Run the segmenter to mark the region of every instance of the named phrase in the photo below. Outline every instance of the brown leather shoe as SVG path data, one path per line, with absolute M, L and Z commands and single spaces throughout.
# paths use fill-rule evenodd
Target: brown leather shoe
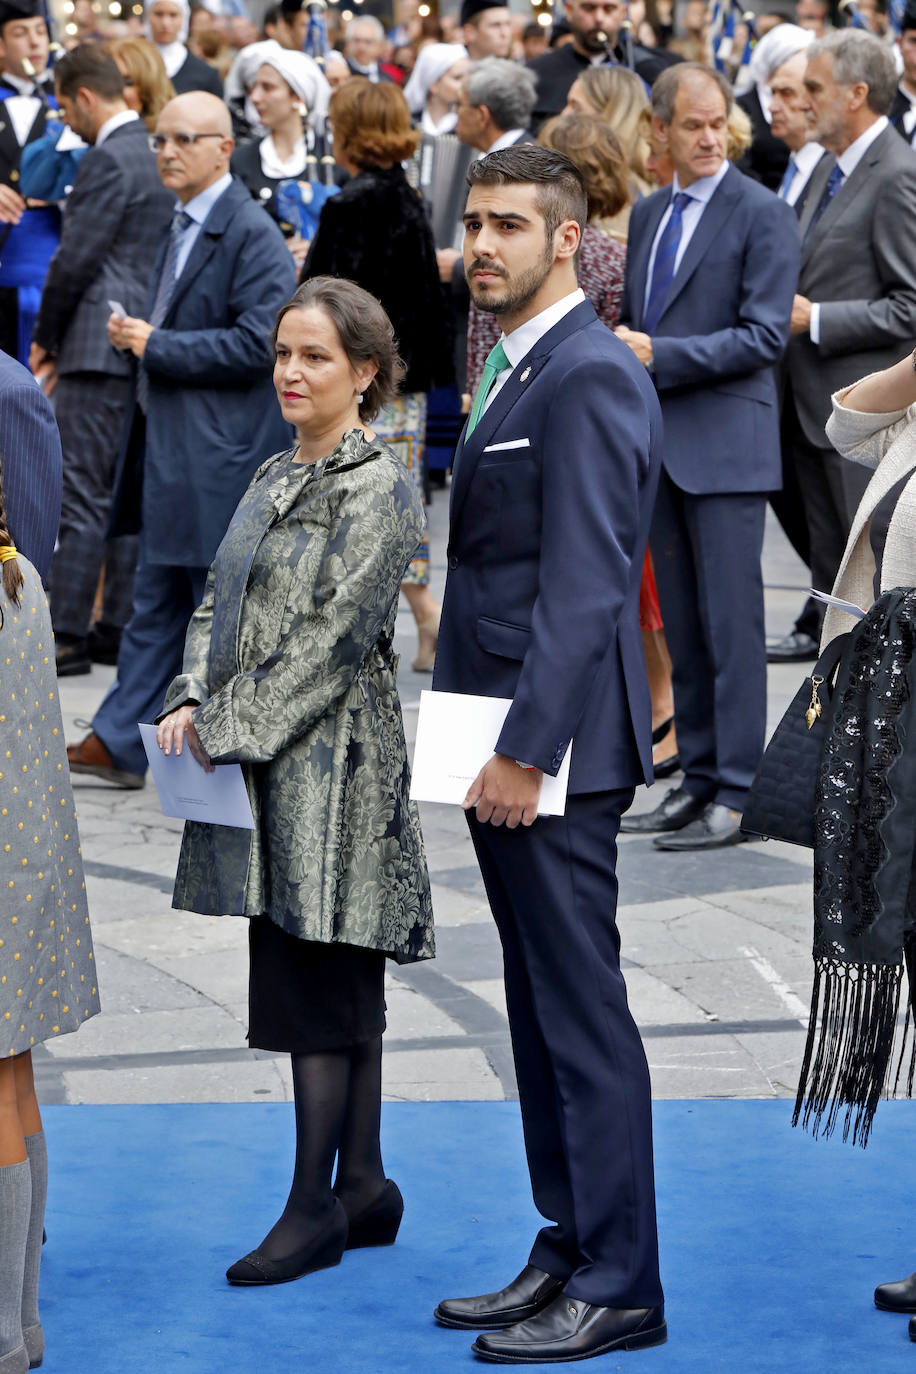
M 137 790 L 145 786 L 145 775 L 128 772 L 116 767 L 104 743 L 94 732 L 90 732 L 79 744 L 67 745 L 67 753 L 71 774 L 82 774 L 94 776 L 121 788 Z

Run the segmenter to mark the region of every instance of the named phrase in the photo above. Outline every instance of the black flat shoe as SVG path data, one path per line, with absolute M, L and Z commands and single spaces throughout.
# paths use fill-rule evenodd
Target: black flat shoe
M 626 813 L 621 819 L 620 828 L 621 833 L 650 833 L 672 831 L 681 829 L 697 818 L 703 811 L 706 803 L 690 794 L 684 787 L 670 789 L 659 805 L 652 812 L 641 814 Z
M 664 760 L 654 765 L 654 776 L 656 780 L 661 780 L 673 775 L 681 769 L 679 753 L 675 754 Z
M 475 1297 L 443 1301 L 435 1308 L 434 1315 L 439 1323 L 448 1327 L 472 1330 L 497 1330 L 534 1316 L 549 1306 L 561 1291 L 566 1280 L 552 1276 L 529 1264 L 507 1287 L 500 1291 Z
M 899 1313 L 916 1313 L 916 1272 L 904 1280 L 880 1285 L 875 1289 L 874 1296 L 875 1306 L 881 1310 Z
M 548 1363 L 578 1361 L 619 1349 L 634 1350 L 663 1344 L 668 1339 L 663 1307 L 630 1310 L 607 1308 L 586 1303 L 561 1293 L 552 1304 L 537 1316 L 505 1331 L 480 1335 L 470 1348 L 478 1355 L 493 1362 L 518 1363 Z
M 658 744 L 666 737 L 674 723 L 674 717 L 670 716 L 658 726 L 654 728 L 652 732 L 652 742 L 653 746 Z
M 258 1250 L 254 1250 L 231 1266 L 226 1272 L 228 1283 L 239 1286 L 262 1286 L 290 1282 L 320 1269 L 337 1266 L 340 1262 L 347 1242 L 348 1226 L 345 1210 L 335 1197 L 334 1207 L 328 1219 L 306 1246 L 279 1260 L 271 1260 Z
M 376 1200 L 349 1220 L 349 1232 L 345 1248 L 350 1249 L 393 1245 L 396 1239 L 404 1211 L 403 1198 L 396 1183 L 388 1179 Z
M 742 814 L 720 803 L 708 803 L 697 817 L 674 834 L 657 836 L 652 844 L 658 850 L 683 851 L 705 850 L 730 846 L 745 842 L 750 837 L 740 830 Z

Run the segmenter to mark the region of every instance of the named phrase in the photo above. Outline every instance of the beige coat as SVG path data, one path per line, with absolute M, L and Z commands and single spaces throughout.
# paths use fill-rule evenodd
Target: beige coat
M 868 414 L 845 408 L 841 402 L 851 387 L 832 396 L 833 412 L 826 426 L 827 438 L 842 455 L 876 470 L 856 512 L 839 571 L 832 590 L 834 595 L 867 609 L 874 600 L 875 559 L 869 542 L 869 522 L 874 511 L 892 487 L 909 473 L 913 474 L 898 498 L 888 529 L 881 574 L 881 591 L 916 585 L 916 406 L 884 414 Z M 854 617 L 828 606 L 822 632 L 821 649 L 837 635 L 854 627 Z

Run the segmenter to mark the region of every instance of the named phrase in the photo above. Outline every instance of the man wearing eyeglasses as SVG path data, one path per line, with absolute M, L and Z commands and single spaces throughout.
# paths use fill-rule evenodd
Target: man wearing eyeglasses
M 98 46 L 77 46 L 56 64 L 55 77 L 61 113 L 73 130 L 92 146 L 82 159 L 67 206 L 60 244 L 50 264 L 35 325 L 29 363 L 54 405 L 64 452 L 63 498 L 59 542 L 47 584 L 57 647 L 57 670 L 60 675 L 89 674 L 92 656 L 111 662 L 131 610 L 136 540 L 107 540 L 111 498 L 121 428 L 131 383 L 130 356 L 113 349 L 107 335 L 110 298 L 119 301 L 127 312 L 140 312 L 149 288 L 156 251 L 170 219 L 172 199 L 159 180 L 143 121 L 125 104 L 123 78 L 115 63 Z M 90 620 L 103 564 L 106 570 L 100 625 L 90 633 Z
M 125 429 L 114 501 L 114 529 L 140 531 L 141 542 L 132 615 L 121 640 L 117 678 L 93 719 L 91 734 L 68 750 L 72 773 L 86 773 L 122 787 L 142 787 L 147 764 L 137 725 L 159 714 L 168 682 L 180 671 L 187 621 L 202 599 L 208 567 L 255 468 L 268 456 L 289 446 L 292 431 L 282 420 L 273 387 L 270 336 L 276 314 L 295 289 L 295 265 L 277 225 L 228 169 L 233 143 L 228 108 L 211 93 L 191 92 L 174 98 L 161 112 L 151 141 L 162 183 L 172 193 L 174 210 L 157 258 L 145 307 L 122 315 L 113 310 L 107 329 L 112 344 L 137 358 L 136 389 Z

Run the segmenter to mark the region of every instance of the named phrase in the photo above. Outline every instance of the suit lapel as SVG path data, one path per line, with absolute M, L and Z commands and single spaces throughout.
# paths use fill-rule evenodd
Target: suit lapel
M 646 284 L 649 256 L 660 223 L 670 204 L 671 196 L 670 190 L 667 195 L 660 194 L 655 197 L 646 220 L 645 228 L 636 241 L 631 238 L 628 248 L 627 270 L 632 283 L 630 298 L 633 310 L 632 327 L 636 330 L 641 330 L 646 304 Z
M 662 319 L 673 304 L 706 254 L 716 243 L 724 225 L 734 209 L 738 194 L 740 174 L 730 167 L 706 205 L 699 222 L 690 239 L 674 278 L 662 312 Z
M 561 341 L 597 318 L 593 307 L 587 299 L 572 309 L 538 341 L 519 363 L 482 416 L 472 434 L 463 438 L 453 477 L 450 504 L 450 516 L 452 527 L 456 525 L 482 452 L 519 399 L 523 396 L 548 360 L 550 353 Z
M 799 227 L 802 243 L 802 262 L 804 263 L 810 250 L 807 237 L 810 224 L 816 209 L 819 204 L 831 172 L 836 163 L 835 156 L 826 153 L 820 160 L 812 173 L 805 191 L 805 204 L 800 218 Z M 834 201 L 843 193 L 841 188 Z
M 237 189 L 240 184 L 234 180 L 213 206 L 198 233 L 170 299 L 163 326 L 167 328 L 178 304 L 211 257 L 222 235 L 238 204 Z M 247 201 L 249 192 L 243 191 L 243 198 Z
M 807 242 L 803 246 L 802 267 L 825 236 L 847 212 L 859 195 L 873 183 L 871 169 L 881 161 L 889 140 L 899 138 L 899 134 L 888 126 L 865 151 L 850 176 L 843 182 L 817 223 Z

